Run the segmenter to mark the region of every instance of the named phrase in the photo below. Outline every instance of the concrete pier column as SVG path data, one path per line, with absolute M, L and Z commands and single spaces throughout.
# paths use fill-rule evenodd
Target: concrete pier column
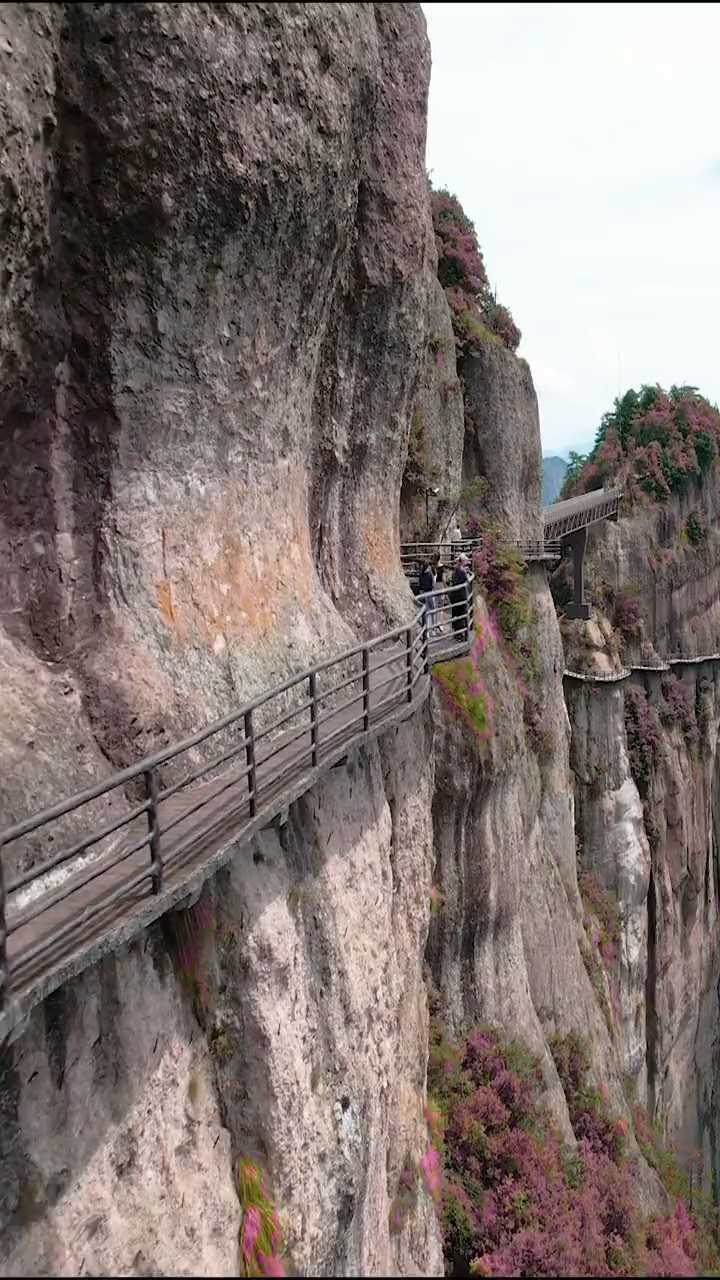
M 574 599 L 565 606 L 565 613 L 568 618 L 586 620 L 590 619 L 590 606 L 584 599 L 584 559 L 587 542 L 587 527 L 583 527 L 571 534 L 567 535 L 562 539 L 563 549 L 570 547 L 572 551 L 573 561 Z

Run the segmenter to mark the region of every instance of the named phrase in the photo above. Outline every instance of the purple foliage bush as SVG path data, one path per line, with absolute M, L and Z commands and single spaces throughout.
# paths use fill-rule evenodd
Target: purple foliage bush
M 621 919 L 620 910 L 616 899 L 611 892 L 602 885 L 591 871 L 587 870 L 581 873 L 578 881 L 581 896 L 587 917 L 593 916 L 598 921 L 597 946 L 604 964 L 609 967 L 615 965 L 617 961 L 620 941 Z
M 612 625 L 619 632 L 626 644 L 641 639 L 642 629 L 642 616 L 639 602 L 635 596 L 626 590 L 620 590 L 615 595 L 613 608 Z
M 445 290 L 451 312 L 457 348 L 460 353 L 471 349 L 474 343 L 490 335 L 514 352 L 522 337 L 508 309 L 496 301 L 491 292 L 474 225 L 466 216 L 456 196 L 444 189 L 431 192 L 431 207 L 438 254 L 438 277 Z
M 627 1126 L 610 1115 L 603 1093 L 587 1084 L 588 1059 L 579 1037 L 558 1038 L 552 1046 L 578 1144 L 576 1150 L 567 1149 L 538 1099 L 543 1079 L 538 1062 L 517 1043 L 504 1044 L 495 1030 L 480 1027 L 461 1045 L 454 1044 L 434 1025 L 429 1068 L 431 1132 L 445 1171 L 440 1199 L 447 1275 L 517 1276 L 698 1275 L 699 1243 L 697 1225 L 680 1199 L 671 1215 L 644 1223 L 635 1200 L 631 1165 L 625 1154 Z
M 662 701 L 660 707 L 660 717 L 662 722 L 668 726 L 679 726 L 689 748 L 694 748 L 699 740 L 699 731 L 694 703 L 682 681 L 671 673 L 663 678 L 661 685 Z
M 217 923 L 213 898 L 205 891 L 194 906 L 169 913 L 164 919 L 164 926 L 169 942 L 169 949 L 177 974 L 196 1002 L 196 1007 L 204 1007 L 208 1001 L 208 987 L 204 961 L 206 949 L 216 933 Z
M 691 481 L 700 479 L 720 455 L 720 412 L 692 386 L 671 387 L 669 392 L 658 386 L 645 385 L 638 391 L 630 390 L 616 400 L 612 411 L 604 416 L 598 430 L 594 447 L 584 464 L 574 472 L 562 496 L 585 492 L 601 487 L 606 479 L 620 479 L 627 497 L 654 505 L 667 500 L 671 494 L 684 492 Z
M 625 691 L 625 725 L 629 758 L 632 775 L 642 796 L 647 796 L 649 784 L 660 760 L 662 729 L 658 715 L 642 689 L 633 687 Z

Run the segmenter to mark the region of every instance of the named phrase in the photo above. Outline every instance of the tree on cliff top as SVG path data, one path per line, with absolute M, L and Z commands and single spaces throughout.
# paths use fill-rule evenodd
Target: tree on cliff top
M 483 339 L 501 343 L 514 352 L 522 337 L 509 310 L 498 302 L 490 287 L 474 225 L 465 214 L 457 197 L 445 189 L 431 190 L 431 207 L 438 254 L 438 276 L 448 298 L 458 352 L 464 352 Z
M 562 495 L 567 497 L 597 489 L 606 481 L 619 481 L 630 498 L 641 498 L 652 503 L 666 500 L 672 493 L 682 493 L 691 481 L 701 478 L 720 454 L 720 412 L 692 386 L 672 386 L 668 393 L 658 385 L 643 385 L 639 391 L 631 389 L 615 400 L 613 410 L 603 415 L 591 453 L 569 469 Z

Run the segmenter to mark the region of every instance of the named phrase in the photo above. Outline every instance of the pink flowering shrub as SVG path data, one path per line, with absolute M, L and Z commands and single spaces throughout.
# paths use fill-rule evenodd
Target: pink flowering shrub
M 431 1144 L 421 1159 L 420 1164 L 424 1186 L 435 1203 L 439 1205 L 441 1200 L 443 1176 L 441 1159 L 438 1150 Z
M 594 448 L 579 468 L 575 468 L 562 492 L 564 497 L 598 488 L 608 479 L 619 479 L 628 497 L 652 503 L 663 502 L 672 494 L 685 492 L 691 482 L 704 475 L 720 454 L 720 414 L 717 408 L 698 393 L 696 387 L 673 386 L 668 393 L 660 387 L 645 385 L 638 391 L 630 390 L 616 400 L 612 411 L 604 415 L 597 433 Z
M 243 1158 L 237 1166 L 237 1188 L 242 1211 L 241 1225 L 239 1234 L 242 1274 L 247 1277 L 284 1276 L 285 1272 L 281 1258 L 282 1240 L 278 1214 L 272 1202 L 266 1176 L 254 1162 Z
M 620 634 L 626 643 L 631 643 L 640 639 L 642 634 L 642 615 L 639 601 L 635 595 L 626 590 L 620 590 L 614 596 L 612 620 L 612 625 Z
M 453 1044 L 433 1026 L 428 1082 L 435 1114 L 435 1140 L 444 1171 L 440 1200 L 446 1274 L 492 1276 L 590 1276 L 658 1274 L 698 1275 L 697 1226 L 681 1200 L 670 1215 L 644 1223 L 635 1199 L 631 1165 L 625 1154 L 627 1129 L 624 1121 L 612 1118 L 605 1095 L 587 1082 L 588 1060 L 578 1036 L 555 1040 L 552 1047 L 578 1142 L 575 1151 L 566 1148 L 539 1099 L 543 1078 L 538 1062 L 517 1043 L 504 1044 L 494 1029 L 476 1028 L 462 1045 Z
M 461 353 L 471 349 L 475 342 L 489 339 L 498 341 L 513 351 L 517 349 L 522 336 L 508 309 L 497 302 L 491 292 L 474 225 L 466 216 L 457 198 L 445 189 L 431 192 L 431 209 L 438 253 L 438 277 L 445 290 L 452 316 L 457 349 Z
M 189 908 L 168 913 L 162 920 L 174 966 L 181 982 L 189 991 L 198 1008 L 205 1008 L 208 1003 L 207 973 L 204 961 L 207 946 L 217 931 L 216 915 L 212 896 L 205 890 L 195 905 Z
M 647 796 L 649 784 L 659 763 L 660 757 L 662 730 L 658 715 L 642 688 L 631 687 L 625 690 L 624 705 L 626 734 L 629 758 L 632 775 L 642 796 Z
M 597 946 L 604 964 L 612 967 L 617 963 L 620 940 L 621 918 L 619 906 L 613 894 L 602 885 L 591 871 L 587 870 L 580 874 L 578 884 L 586 915 L 586 927 L 592 931 L 592 917 L 597 921 Z
M 661 686 L 662 700 L 660 706 L 660 720 L 667 726 L 679 726 L 689 749 L 695 748 L 699 739 L 699 732 L 695 706 L 683 682 L 673 674 L 669 673 L 662 680 Z

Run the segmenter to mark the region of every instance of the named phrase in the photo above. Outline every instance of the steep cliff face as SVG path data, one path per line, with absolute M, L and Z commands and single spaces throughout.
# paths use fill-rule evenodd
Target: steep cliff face
M 579 1033 L 588 1039 L 594 1079 L 603 1083 L 615 1114 L 630 1116 L 622 1077 L 626 1068 L 607 1017 L 607 986 L 580 893 L 568 719 L 563 693 L 564 648 L 544 569 L 537 565 L 519 578 L 510 609 L 490 597 L 479 607 L 478 640 L 464 680 L 438 678 L 433 701 L 437 759 L 433 814 L 437 908 L 431 919 L 428 952 L 433 1009 L 455 1034 L 476 1023 L 494 1023 L 532 1049 L 543 1063 L 547 1103 L 567 1140 L 574 1141 L 565 1099 L 549 1048 L 550 1039 Z M 540 448 L 536 398 L 526 364 L 494 344 L 474 359 L 476 381 L 466 376 L 466 430 L 464 463 L 470 475 L 487 477 L 492 516 L 518 540 L 536 537 L 540 524 Z M 640 1157 L 634 1177 L 638 1196 L 646 1207 L 662 1205 L 664 1197 L 656 1178 Z M 474 712 L 469 715 L 465 690 L 475 690 Z
M 461 359 L 465 406 L 465 433 L 463 453 L 463 481 L 469 485 L 480 475 L 488 481 L 483 497 L 483 506 L 509 540 L 534 540 L 542 537 L 541 505 L 542 461 L 539 435 L 537 401 L 529 367 L 526 361 L 515 356 L 500 343 L 483 341 Z
M 720 580 L 718 573 L 720 490 L 715 468 L 699 480 L 690 482 L 686 492 L 674 495 L 668 501 L 625 512 L 620 525 L 605 525 L 593 534 L 588 563 L 588 576 L 591 592 L 605 587 L 630 594 L 637 603 L 645 634 L 661 657 L 677 654 L 704 655 L 718 651 L 720 632 Z
M 3 817 L 10 822 L 227 710 L 272 683 L 413 608 L 399 564 L 397 502 L 435 272 L 423 156 L 429 55 L 420 9 L 411 5 L 200 6 L 7 5 L 0 16 L 6 137 L 3 238 L 8 263 L 2 298 L 2 682 L 11 693 L 2 728 Z M 208 899 L 221 902 L 224 943 L 209 946 L 209 1004 L 192 1017 L 158 929 L 79 978 L 38 1009 L 3 1061 L 2 1255 L 5 1272 L 237 1273 L 239 1212 L 231 1165 L 243 1153 L 257 1154 L 287 1215 L 288 1255 L 302 1272 L 438 1271 L 438 1229 L 424 1192 L 401 1234 L 389 1235 L 389 1212 L 404 1160 L 423 1154 L 426 1003 L 420 978 L 431 874 L 429 764 L 422 722 L 354 761 L 299 807 L 287 832 L 243 850 Z
M 717 940 L 718 898 L 717 833 L 718 665 L 708 661 L 670 672 L 642 673 L 619 685 L 567 685 L 573 734 L 571 760 L 575 778 L 578 834 L 582 862 L 612 894 L 620 911 L 619 1006 L 615 1029 L 626 1072 L 638 1098 L 677 1146 L 685 1165 L 700 1154 L 707 1188 L 718 1175 L 717 1128 L 713 1102 L 720 968 Z
M 289 10 L 266 5 L 208 10 L 74 6 L 7 7 L 2 13 L 10 45 L 7 108 L 13 118 L 7 176 L 9 260 L 15 263 L 4 302 L 3 426 L 5 634 L 15 690 L 28 666 L 24 702 L 33 705 L 33 681 L 50 669 L 86 718 L 88 773 L 104 757 L 119 765 L 176 729 L 200 722 L 351 635 L 343 618 L 375 622 L 403 596 L 397 553 L 397 515 L 383 494 L 399 489 L 433 263 L 422 164 L 428 51 L 416 12 L 403 7 Z M 32 768 L 19 793 L 5 798 L 11 817 L 32 800 Z M 41 736 L 33 748 L 47 784 L 54 768 Z M 67 716 L 48 723 L 54 743 L 65 741 Z
M 574 482 L 581 490 L 614 478 L 626 492 L 619 523 L 598 529 L 590 548 L 588 582 L 599 615 L 593 624 L 566 622 L 563 629 L 569 666 L 584 671 L 631 669 L 631 677 L 612 685 L 568 681 L 579 836 L 583 862 L 612 895 L 621 920 L 620 995 L 622 1014 L 617 1027 L 629 1078 L 658 1123 L 677 1144 L 686 1167 L 701 1158 L 706 1186 L 717 1196 L 717 1138 L 711 1103 L 718 1017 L 717 890 L 717 659 L 720 643 L 717 516 L 720 499 L 717 462 L 720 421 L 717 410 L 696 388 L 646 386 L 626 392 L 602 420 L 595 449 Z
M 412 5 L 78 5 L 5 6 L 0 15 L 5 125 L 0 448 L 2 452 L 0 675 L 8 695 L 1 729 L 3 817 L 9 822 L 128 762 L 387 622 L 410 618 L 413 602 L 399 565 L 399 534 L 422 533 L 427 487 L 436 534 L 465 482 L 482 478 L 487 513 L 512 541 L 540 537 L 540 447 L 535 396 L 527 365 L 490 337 L 463 354 L 458 381 L 451 319 L 438 283 L 423 155 L 429 56 L 420 8 Z M 570 1143 L 574 1135 L 549 1040 L 582 1030 L 614 1114 L 628 1114 L 623 1072 L 691 1134 L 693 1119 L 681 1093 L 691 1070 L 704 1109 L 711 1110 L 714 860 L 702 856 L 704 823 L 716 812 L 714 768 L 694 762 L 675 735 L 641 798 L 622 752 L 621 696 L 600 714 L 589 693 L 577 693 L 572 761 L 559 628 L 542 567 L 510 568 L 511 595 L 496 599 L 494 565 L 478 566 L 478 639 L 471 659 L 439 674 L 429 708 L 337 768 L 290 809 L 289 822 L 240 849 L 192 907 L 175 913 L 44 1001 L 0 1059 L 0 1256 L 5 1274 L 238 1274 L 240 1216 L 235 1165 L 247 1155 L 267 1170 L 282 1217 L 287 1265 L 302 1274 L 441 1274 L 443 1263 L 434 1206 L 418 1179 L 406 1186 L 429 1142 L 424 1117 L 429 1008 L 453 1030 L 492 1021 L 539 1054 L 551 1112 Z M 624 908 L 619 1033 L 578 874 L 587 865 Z M 648 1209 L 664 1203 L 656 1176 L 638 1159 L 635 1182 Z M 664 813 L 652 854 L 643 827 L 643 803 Z M 717 741 L 715 688 L 705 691 L 708 743 Z M 581 783 L 574 812 L 571 766 Z M 693 800 L 679 789 L 692 771 Z
M 457 367 L 453 329 L 445 295 L 439 280 L 435 278 L 429 291 L 426 327 L 426 348 L 412 416 L 407 463 L 403 476 L 400 500 L 400 528 L 402 542 L 420 542 L 447 538 L 449 524 L 460 497 L 464 430 L 463 397 Z
M 284 1224 L 286 1265 L 297 1274 L 438 1274 L 442 1267 L 431 1199 L 416 1188 L 417 1205 L 399 1234 L 389 1233 L 390 1210 L 406 1160 L 420 1160 L 426 1145 L 423 1111 L 428 1009 L 420 969 L 429 911 L 432 862 L 431 798 L 432 761 L 421 723 L 404 727 L 376 753 L 354 760 L 296 806 L 288 828 L 261 837 L 210 884 L 197 907 L 168 920 L 56 993 L 36 1013 L 5 1064 L 1 1158 L 4 1274 L 74 1274 L 81 1263 L 94 1274 L 238 1274 L 240 1212 L 233 1174 L 238 1157 L 253 1157 L 268 1171 Z M 192 981 L 192 1001 L 182 981 Z

